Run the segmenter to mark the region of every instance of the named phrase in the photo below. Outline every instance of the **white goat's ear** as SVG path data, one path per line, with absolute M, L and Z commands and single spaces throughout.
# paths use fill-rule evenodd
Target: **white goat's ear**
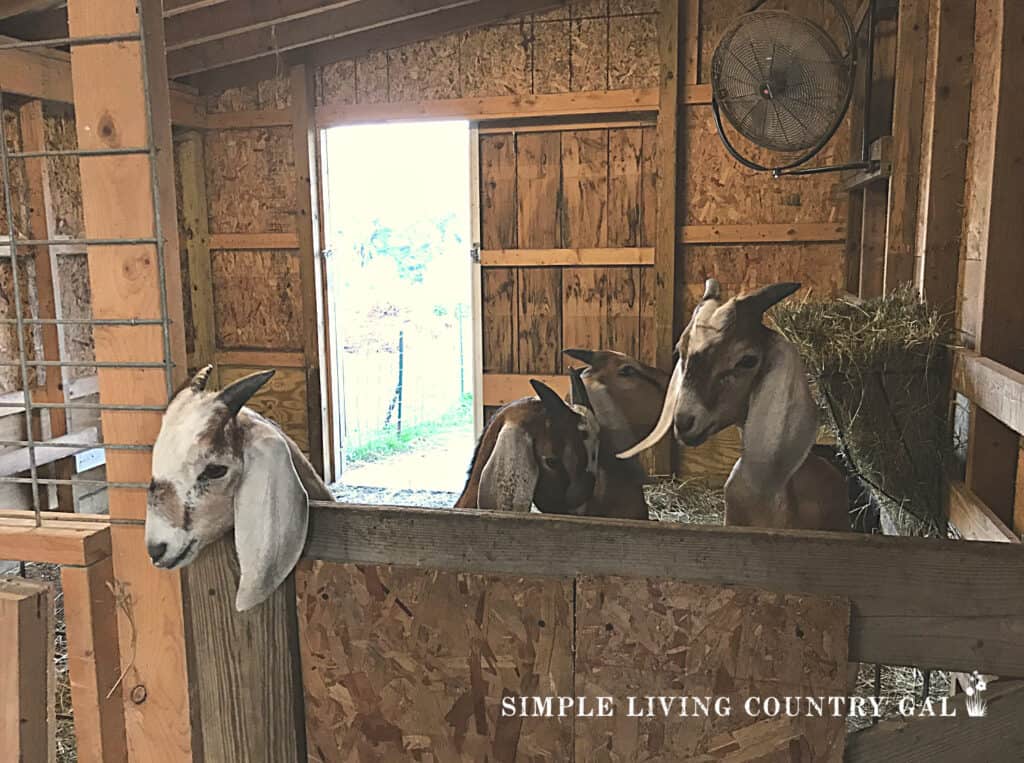
M 480 481 L 478 500 L 479 508 L 506 511 L 530 512 L 539 472 L 534 456 L 532 436 L 520 427 L 506 423 L 499 432 L 491 455 L 483 469 Z
M 309 512 L 308 497 L 294 468 L 289 447 L 283 436 L 268 424 L 258 428 L 256 436 L 244 445 L 244 473 L 234 500 L 235 540 L 241 573 L 236 599 L 236 610 L 243 611 L 260 604 L 276 590 L 292 571 L 299 559 L 306 540 Z

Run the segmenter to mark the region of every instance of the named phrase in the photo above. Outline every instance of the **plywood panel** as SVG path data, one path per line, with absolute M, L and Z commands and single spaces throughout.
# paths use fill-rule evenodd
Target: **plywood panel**
M 375 103 L 388 102 L 388 56 L 386 51 L 377 51 L 356 59 L 356 97 L 357 103 Z
M 86 255 L 58 255 L 56 277 L 58 281 L 62 318 L 78 320 L 92 318 L 92 296 Z M 63 337 L 67 360 L 90 362 L 95 359 L 95 344 L 92 327 L 86 324 L 73 324 L 60 327 Z M 94 375 L 96 370 L 85 366 L 73 366 L 66 369 L 67 374 L 73 379 Z
M 51 157 L 47 160 L 48 166 L 50 202 L 53 218 L 50 222 L 55 235 L 76 238 L 83 236 L 84 224 L 82 216 L 81 183 L 77 157 Z M 48 150 L 73 150 L 77 148 L 76 128 L 73 115 L 59 111 L 46 113 L 45 126 L 46 146 Z
M 459 90 L 461 97 L 486 97 L 530 93 L 532 89 L 532 45 L 531 26 L 526 19 L 517 23 L 486 27 L 464 33 L 461 38 L 458 53 L 460 83 Z
M 228 250 L 212 253 L 213 294 L 217 344 L 221 349 L 256 348 L 283 350 L 302 350 L 299 259 L 294 252 L 267 250 L 254 251 Z
M 307 410 L 305 399 L 305 372 L 300 369 L 288 369 L 280 368 L 275 374 L 248 403 L 254 410 L 276 422 L 288 436 L 292 438 L 304 453 L 308 453 Z M 224 386 L 242 377 L 267 368 L 221 367 L 220 372 L 221 382 Z
M 561 133 L 554 132 L 525 134 L 516 136 L 516 197 L 518 213 L 518 247 L 523 248 L 553 248 L 561 245 L 559 213 L 559 194 L 561 179 Z
M 697 105 L 686 108 L 683 117 L 685 128 L 685 149 L 682 165 L 687 168 L 684 178 L 686 205 L 683 225 L 716 225 L 720 224 L 845 222 L 847 196 L 839 187 L 839 174 L 826 174 L 806 177 L 773 179 L 769 173 L 756 173 L 743 167 L 727 154 L 717 134 L 710 106 Z M 843 127 L 816 158 L 815 165 L 848 160 L 850 140 L 847 127 Z M 737 146 L 753 159 L 770 163 L 779 159 L 763 151 L 749 149 L 741 140 L 735 140 Z
M 512 133 L 480 136 L 481 194 L 481 216 L 482 244 L 484 249 L 516 248 L 517 242 L 516 160 L 515 138 Z
M 25 212 L 27 182 L 25 176 L 23 163 L 12 161 L 10 165 L 11 177 L 11 198 L 10 203 L 14 216 L 14 231 L 21 236 L 25 236 L 27 231 L 27 219 Z M 6 141 L 8 151 L 15 152 L 22 150 L 21 134 L 17 110 L 4 108 L 0 116 L 0 137 Z M 9 224 L 6 195 L 4 184 L 0 183 L 0 235 L 9 235 L 11 228 Z
M 562 320 L 562 273 L 560 268 L 539 267 L 517 269 L 518 307 L 516 322 L 517 334 L 516 371 L 520 373 L 558 373 L 562 366 L 561 348 Z
M 317 78 L 318 85 L 317 100 L 318 104 L 354 104 L 356 100 L 356 64 L 354 60 L 344 60 L 321 67 L 318 71 Z
M 850 605 L 845 599 L 777 594 L 754 589 L 717 587 L 646 579 L 579 578 L 576 595 L 576 694 L 592 697 L 607 696 L 618 698 L 655 696 L 726 697 L 732 711 L 727 715 L 697 713 L 681 719 L 678 701 L 671 716 L 628 717 L 628 707 L 618 707 L 614 717 L 577 719 L 575 729 L 576 760 L 639 761 L 655 760 L 842 761 L 845 736 L 845 718 L 781 718 L 750 717 L 742 706 L 748 697 L 825 696 L 845 694 Z
M 656 234 L 657 192 L 656 184 L 657 180 L 656 166 L 657 153 L 657 136 L 655 127 L 646 127 L 641 129 L 641 223 L 640 246 L 654 246 Z
M 608 80 L 609 60 L 609 18 L 593 18 L 573 19 L 570 23 L 570 91 L 609 90 Z
M 607 130 L 580 130 L 563 132 L 561 141 L 562 157 L 562 235 L 563 245 L 569 247 L 603 247 L 608 245 L 608 211 L 609 139 Z
M 610 18 L 609 45 L 609 89 L 619 89 L 657 87 L 659 79 L 658 61 L 657 14 L 646 14 Z
M 388 92 L 390 102 L 446 99 L 460 97 L 459 60 L 459 37 L 455 34 L 436 39 L 412 44 L 388 51 Z
M 207 133 L 205 145 L 206 176 L 210 216 L 209 223 L 210 233 L 294 232 L 295 188 L 293 173 L 293 142 L 290 127 L 213 131 Z
M 298 573 L 299 612 L 310 760 L 325 763 L 336 761 L 391 761 L 401 759 L 449 761 L 564 761 L 572 758 L 572 723 L 571 719 L 500 717 L 500 705 L 503 695 L 572 695 L 572 581 L 539 580 L 381 567 L 314 563 Z
M 534 25 L 534 34 L 533 51 L 534 56 L 533 73 L 533 92 L 539 94 L 565 93 L 570 91 L 570 21 L 566 20 L 536 21 Z

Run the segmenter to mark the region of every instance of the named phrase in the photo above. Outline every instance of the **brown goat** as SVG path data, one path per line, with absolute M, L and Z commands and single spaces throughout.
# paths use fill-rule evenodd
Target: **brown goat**
M 598 481 L 594 496 L 585 509 L 585 516 L 647 519 L 649 515 L 643 491 L 646 475 L 638 459 L 619 460 L 613 455 L 639 440 L 654 428 L 662 407 L 669 378 L 668 374 L 620 352 L 608 350 L 567 349 L 564 354 L 586 364 L 581 376 L 601 428 Z
M 566 404 L 551 388 L 536 380 L 530 381 L 538 397 L 516 400 L 502 407 L 489 422 L 477 445 L 471 463 L 468 480 L 454 507 L 529 512 L 534 504 L 543 513 L 580 514 L 593 494 L 597 476 L 599 427 L 579 377 L 575 375 L 573 380 L 575 404 Z

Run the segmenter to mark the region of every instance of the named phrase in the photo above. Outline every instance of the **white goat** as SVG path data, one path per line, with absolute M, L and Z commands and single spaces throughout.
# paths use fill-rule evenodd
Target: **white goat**
M 273 376 L 274 370 L 255 373 L 238 380 L 218 392 L 205 391 L 212 367 L 207 365 L 170 402 L 153 449 L 153 476 L 149 487 L 145 531 L 147 550 L 156 567 L 177 570 L 193 562 L 204 548 L 233 529 L 241 573 L 235 608 L 242 612 L 262 602 L 286 579 L 299 559 L 306 540 L 310 499 L 332 501 L 334 497 L 292 440 L 273 423 L 243 406 Z
M 798 283 L 779 283 L 723 302 L 717 280 L 707 279 L 705 293 L 678 342 L 679 359 L 672 375 L 660 420 L 646 439 L 618 456 L 627 459 L 658 442 L 671 428 L 680 441 L 693 448 L 728 426 L 737 425 L 741 429 L 743 450 L 725 486 L 726 524 L 794 529 L 850 531 L 846 480 L 831 464 L 810 452 L 817 434 L 817 412 L 797 347 L 761 323 L 765 311 L 800 288 Z

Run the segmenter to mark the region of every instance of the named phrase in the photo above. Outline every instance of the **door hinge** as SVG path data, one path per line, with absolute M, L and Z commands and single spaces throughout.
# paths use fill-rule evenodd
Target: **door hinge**
M 480 264 L 480 249 L 479 245 L 473 245 L 470 250 L 470 258 L 473 263 Z

